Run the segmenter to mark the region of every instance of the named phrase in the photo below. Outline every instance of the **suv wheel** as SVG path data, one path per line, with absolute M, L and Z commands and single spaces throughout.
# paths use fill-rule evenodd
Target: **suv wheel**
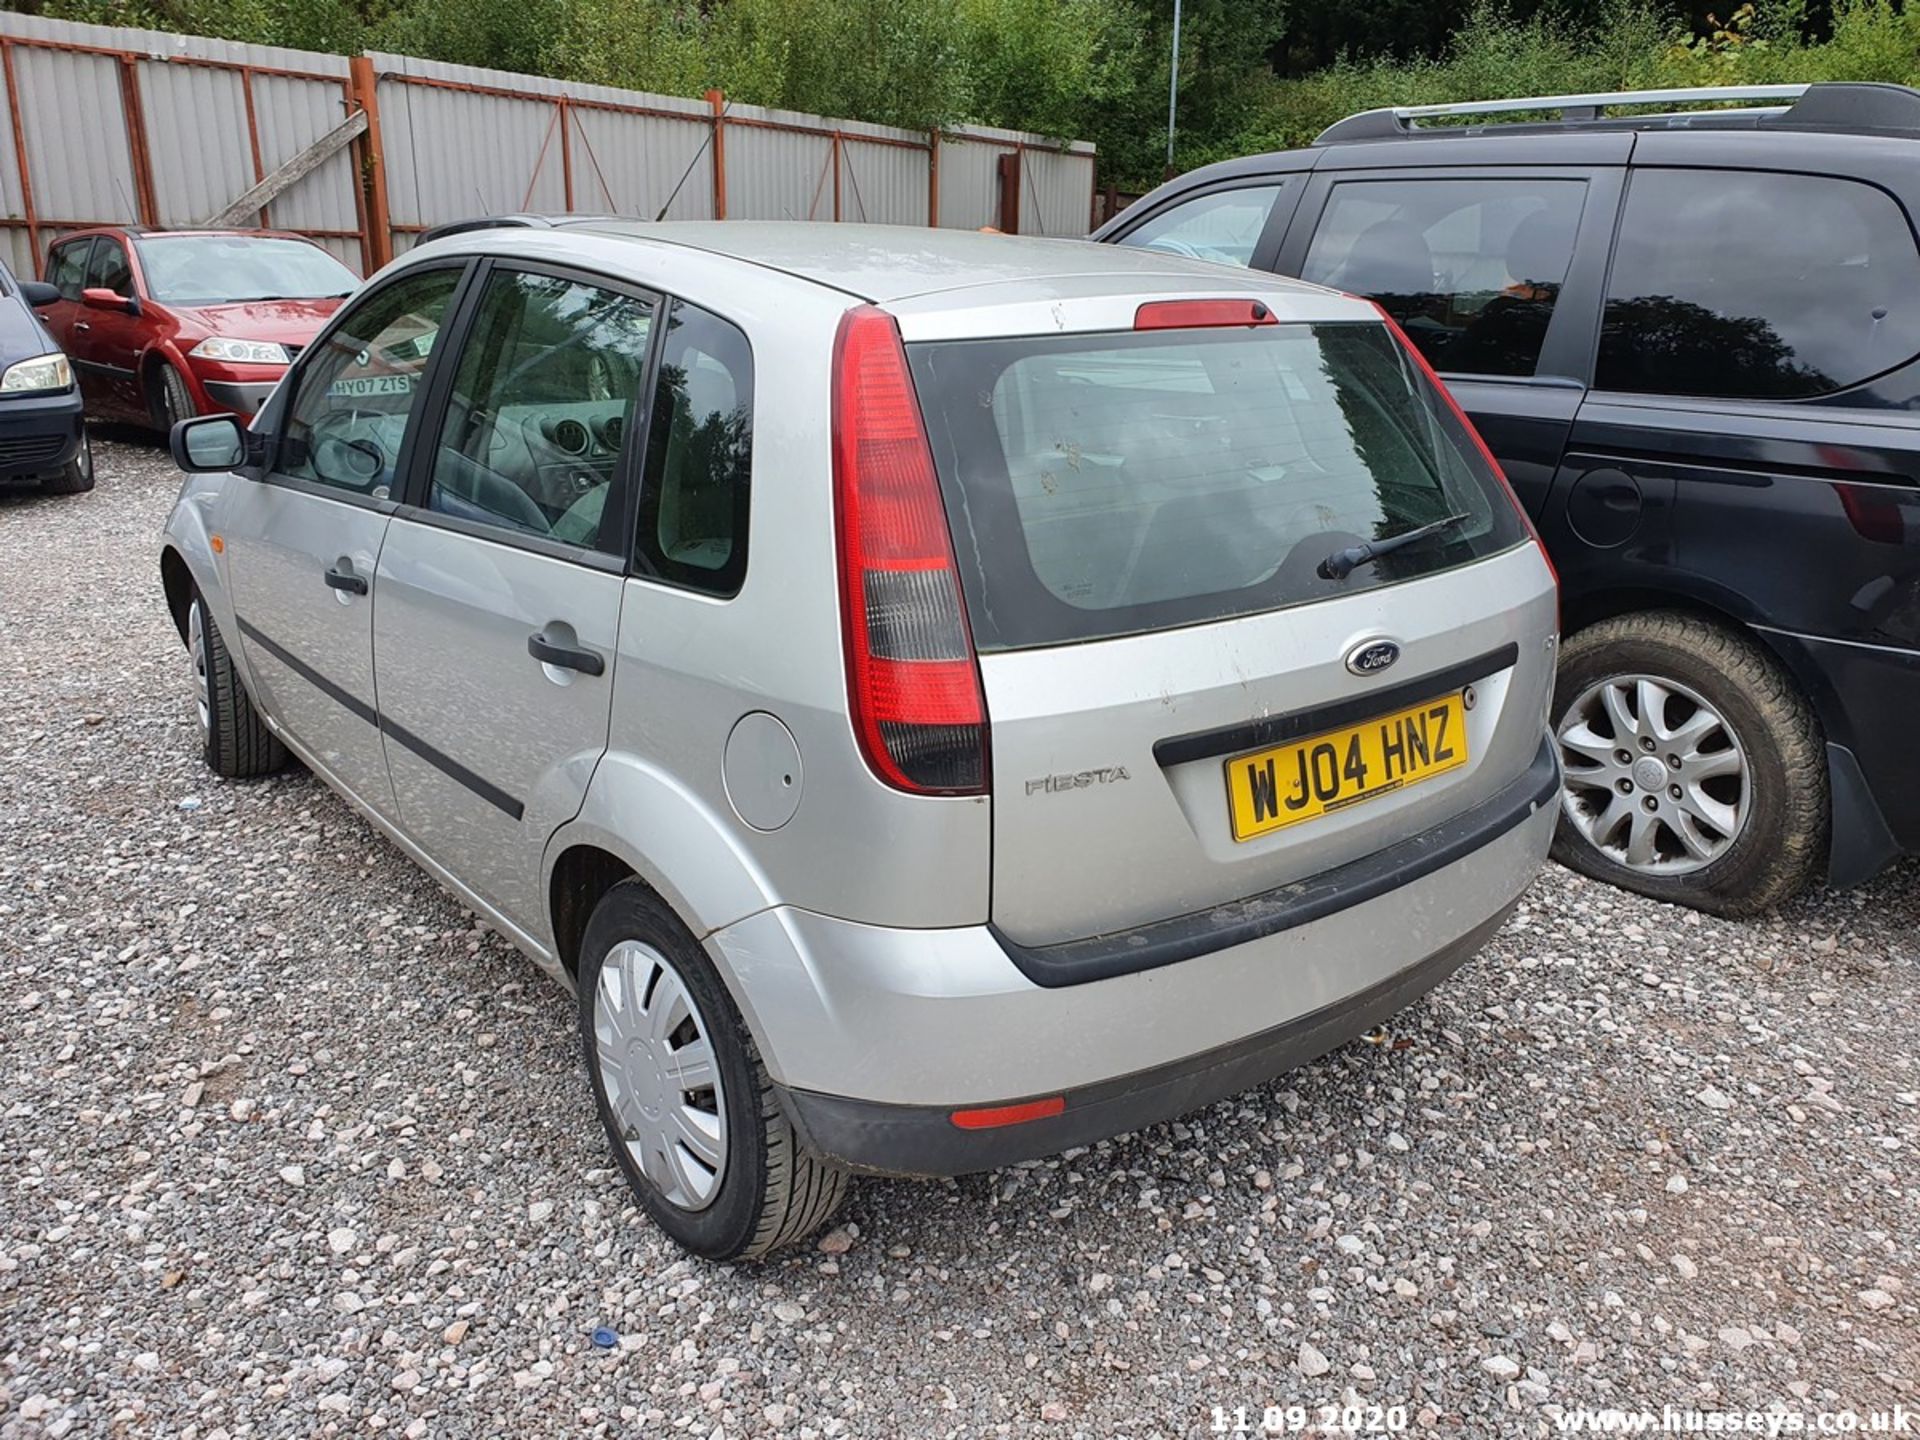
M 806 1237 L 835 1212 L 847 1191 L 848 1175 L 805 1150 L 782 1109 L 753 1042 L 704 951 L 657 896 L 636 880 L 616 884 L 596 907 L 584 935 L 578 981 L 580 1029 L 595 1101 L 616 1157 L 643 1208 L 668 1235 L 689 1251 L 715 1261 L 756 1257 Z
M 83 431 L 80 445 L 74 457 L 55 475 L 41 482 L 44 492 L 52 494 L 76 494 L 91 491 L 95 484 L 94 465 L 89 436 Z
M 1778 904 L 1805 887 L 1826 850 L 1828 794 L 1824 745 L 1816 718 L 1785 672 L 1751 640 L 1711 622 L 1681 613 L 1649 612 L 1616 617 L 1576 633 L 1564 644 L 1553 708 L 1566 779 L 1554 857 L 1580 872 L 1643 894 L 1726 916 L 1750 915 Z
M 218 774 L 228 778 L 252 778 L 272 773 L 285 766 L 286 751 L 258 714 L 233 665 L 226 646 L 201 595 L 196 590 L 190 602 L 187 623 L 187 643 L 205 763 Z

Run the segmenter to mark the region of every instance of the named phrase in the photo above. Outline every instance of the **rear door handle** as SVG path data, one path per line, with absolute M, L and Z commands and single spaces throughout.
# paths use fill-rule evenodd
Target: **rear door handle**
M 605 667 L 604 657 L 590 649 L 562 645 L 551 642 L 542 631 L 529 636 L 527 644 L 529 654 L 540 662 L 560 668 L 574 670 L 590 676 L 598 676 L 604 673 Z
M 327 570 L 324 575 L 325 582 L 330 588 L 358 595 L 368 594 L 369 587 L 367 579 L 354 573 L 350 569 L 344 570 L 336 566 Z

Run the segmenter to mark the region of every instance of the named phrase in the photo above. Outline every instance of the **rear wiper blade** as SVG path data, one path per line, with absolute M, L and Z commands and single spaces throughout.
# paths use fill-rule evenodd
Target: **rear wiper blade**
M 1470 518 L 1467 513 L 1455 513 L 1390 537 L 1345 548 L 1326 557 L 1318 567 L 1318 574 L 1326 579 L 1343 580 L 1356 568 L 1426 538 L 1456 527 Z

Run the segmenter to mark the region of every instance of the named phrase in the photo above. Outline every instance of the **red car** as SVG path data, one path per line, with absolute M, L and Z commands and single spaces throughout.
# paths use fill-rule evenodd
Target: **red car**
M 268 396 L 291 360 L 360 282 L 356 275 L 319 246 L 298 235 L 254 230 L 149 231 L 133 227 L 103 227 L 69 234 L 50 247 L 44 278 L 59 292 L 59 301 L 39 308 L 40 317 L 72 362 L 90 418 L 131 421 L 168 431 L 175 420 L 202 413 L 234 412 L 251 417 Z

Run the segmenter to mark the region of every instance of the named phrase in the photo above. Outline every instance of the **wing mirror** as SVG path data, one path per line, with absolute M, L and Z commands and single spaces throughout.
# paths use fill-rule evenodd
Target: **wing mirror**
M 22 299 L 30 306 L 37 309 L 57 303 L 61 298 L 59 290 L 52 284 L 42 281 L 20 281 L 19 288 Z
M 189 473 L 218 473 L 238 471 L 257 471 L 264 454 L 264 439 L 245 428 L 238 417 L 228 414 L 186 418 L 174 424 L 169 437 L 169 446 L 176 466 Z
M 90 287 L 82 290 L 81 295 L 82 303 L 91 308 L 117 311 L 136 315 L 140 314 L 140 304 L 137 298 L 121 295 L 107 287 Z

